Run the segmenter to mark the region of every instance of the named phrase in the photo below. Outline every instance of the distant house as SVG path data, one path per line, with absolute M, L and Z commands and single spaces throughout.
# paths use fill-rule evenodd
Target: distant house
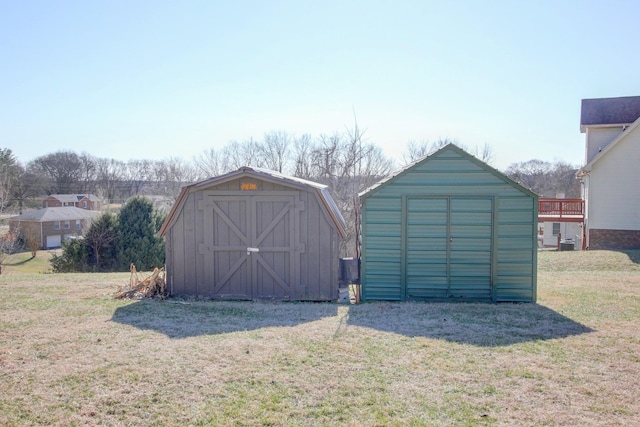
M 584 222 L 584 203 L 582 199 L 566 199 L 562 193 L 556 195 L 556 198 L 539 198 L 538 203 L 538 247 L 558 247 L 562 243 L 573 243 L 574 249 L 582 249 Z M 565 245 L 561 247 L 568 248 Z
M 39 236 L 41 244 L 40 247 L 46 249 L 60 247 L 63 239 L 81 235 L 87 230 L 91 221 L 100 214 L 99 212 L 75 207 L 51 207 L 29 212 L 9 219 L 10 227 L 10 232 L 19 235 L 24 235 L 28 233 Z
M 101 202 L 97 196 L 90 194 L 53 194 L 43 200 L 43 208 L 52 207 L 76 207 L 88 210 L 101 210 Z
M 585 145 L 585 165 L 579 170 L 577 175 L 581 180 L 583 198 L 585 202 L 585 247 L 592 249 L 615 248 L 640 248 L 640 96 L 591 99 L 582 99 L 580 130 L 586 134 Z

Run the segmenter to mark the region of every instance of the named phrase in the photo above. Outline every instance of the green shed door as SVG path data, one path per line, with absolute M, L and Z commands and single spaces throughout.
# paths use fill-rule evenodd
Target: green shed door
M 405 247 L 406 251 L 405 270 L 405 299 L 448 298 L 491 299 L 491 276 L 493 221 L 493 199 L 489 197 L 417 197 L 406 199 Z

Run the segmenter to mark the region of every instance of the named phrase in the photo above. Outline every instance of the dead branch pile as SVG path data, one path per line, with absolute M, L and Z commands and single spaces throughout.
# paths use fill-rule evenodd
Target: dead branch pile
M 119 286 L 115 296 L 116 299 L 136 299 L 153 298 L 157 296 L 162 299 L 166 298 L 168 295 L 166 288 L 165 273 L 164 269 L 155 268 L 150 276 L 140 280 L 140 278 L 134 264 L 131 262 L 131 276 L 129 285 L 125 287 Z

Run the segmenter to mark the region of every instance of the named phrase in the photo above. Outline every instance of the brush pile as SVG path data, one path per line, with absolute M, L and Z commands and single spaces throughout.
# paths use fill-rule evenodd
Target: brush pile
M 134 264 L 132 262 L 130 268 L 131 272 L 131 276 L 129 285 L 125 287 L 119 286 L 115 296 L 116 299 L 139 299 L 159 297 L 161 299 L 165 299 L 168 295 L 166 288 L 165 273 L 164 269 L 155 268 L 151 275 L 143 279 L 140 278 Z

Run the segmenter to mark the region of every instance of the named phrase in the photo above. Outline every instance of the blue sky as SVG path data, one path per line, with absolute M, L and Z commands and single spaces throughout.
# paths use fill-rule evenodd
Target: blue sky
M 535 158 L 582 164 L 584 135 L 579 132 L 580 100 L 586 98 L 640 95 L 638 42 L 640 6 L 630 1 L 321 1 L 22 1 L 0 0 L 0 147 L 9 147 L 22 162 L 63 149 L 122 160 L 179 157 L 188 160 L 211 147 L 222 147 L 231 140 L 260 139 L 266 131 L 283 130 L 291 134 L 332 134 L 353 126 L 354 112 L 367 140 L 381 146 L 388 155 L 398 157 L 408 141 L 435 140 L 448 137 L 470 147 L 488 143 L 494 148 L 496 168 Z

